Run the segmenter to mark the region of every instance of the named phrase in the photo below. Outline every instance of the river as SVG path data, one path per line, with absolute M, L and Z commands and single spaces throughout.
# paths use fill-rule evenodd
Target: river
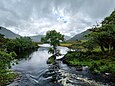
M 92 76 L 87 72 L 87 66 L 86 68 L 85 66 L 83 71 L 76 71 L 76 68 L 74 67 L 70 67 L 65 64 L 64 65 L 61 61 L 57 61 L 58 68 L 55 68 L 55 65 L 51 65 L 47 64 L 47 60 L 51 55 L 52 54 L 48 54 L 48 49 L 49 45 L 41 45 L 41 47 L 36 51 L 30 54 L 27 59 L 21 59 L 16 65 L 12 66 L 12 70 L 16 70 L 14 71 L 22 73 L 21 74 L 21 78 L 15 81 L 9 85 L 7 86 L 107 86 L 109 85 L 105 85 L 95 81 L 95 80 L 90 79 L 88 76 Z M 58 47 L 63 55 L 61 56 L 56 58 L 58 59 L 62 58 L 64 54 L 66 54 L 68 50 L 68 48 L 64 47 Z

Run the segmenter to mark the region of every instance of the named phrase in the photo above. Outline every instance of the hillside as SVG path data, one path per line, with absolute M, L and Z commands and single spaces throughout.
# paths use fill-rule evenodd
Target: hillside
M 0 34 L 2 34 L 6 37 L 4 38 L 8 38 L 15 39 L 16 37 L 20 37 L 20 35 L 16 34 L 9 30 L 3 27 L 0 27 Z
M 42 37 L 44 37 L 44 35 L 37 35 L 35 36 L 29 36 L 32 40 L 32 41 L 36 42 L 40 42 Z
M 87 39 L 83 36 L 89 33 L 89 30 L 87 30 L 81 33 L 76 35 L 70 39 L 66 41 L 71 41 L 82 40 Z
M 65 41 L 66 40 L 68 40 L 72 37 L 68 36 L 64 36 Z

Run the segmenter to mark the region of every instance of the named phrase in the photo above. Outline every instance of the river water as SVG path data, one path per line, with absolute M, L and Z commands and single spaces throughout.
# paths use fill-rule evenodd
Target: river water
M 38 50 L 34 52 L 29 55 L 28 54 L 28 59 L 23 59 L 19 61 L 17 65 L 12 66 L 12 69 L 16 71 L 21 73 L 21 78 L 9 85 L 7 86 L 109 86 L 107 85 L 106 85 L 96 82 L 95 81 L 90 79 L 88 76 L 90 76 L 88 72 L 87 71 L 87 66 L 86 68 L 85 66 L 83 71 L 76 71 L 76 68 L 74 67 L 70 67 L 65 64 L 64 65 L 61 61 L 57 61 L 58 67 L 59 68 L 55 68 L 55 65 L 51 65 L 47 64 L 47 60 L 51 55 L 52 54 L 48 54 L 48 47 L 50 46 L 46 45 L 41 45 L 41 46 Z M 57 47 L 60 49 L 62 56 L 56 58 L 58 59 L 63 57 L 63 55 L 67 53 L 68 49 L 69 48 L 63 47 Z M 56 79 L 53 79 L 54 78 Z

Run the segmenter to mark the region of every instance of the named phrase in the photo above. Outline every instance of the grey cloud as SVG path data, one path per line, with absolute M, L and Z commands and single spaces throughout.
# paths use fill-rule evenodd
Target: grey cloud
M 59 31 L 64 34 L 72 36 L 85 30 L 89 27 L 96 23 L 96 22 L 100 22 L 107 16 L 112 12 L 115 7 L 115 0 L 0 0 L 1 3 L 0 8 L 0 25 L 2 25 L 13 31 L 22 35 L 26 35 L 31 34 L 29 35 L 38 34 L 45 34 L 45 32 L 52 29 L 57 29 L 55 30 Z

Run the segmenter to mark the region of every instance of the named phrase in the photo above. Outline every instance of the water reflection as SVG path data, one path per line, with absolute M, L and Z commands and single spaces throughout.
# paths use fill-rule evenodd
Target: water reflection
M 51 55 L 47 53 L 48 51 L 48 50 L 43 48 L 39 48 L 38 51 L 36 51 L 31 54 L 30 54 L 28 59 L 24 59 L 20 61 L 19 60 L 19 64 L 13 66 L 12 69 L 14 70 L 26 72 L 34 71 L 38 71 L 44 68 L 44 67 L 48 67 L 47 66 L 46 62 L 48 58 L 48 57 Z
M 34 52 L 29 55 L 24 54 L 24 56 L 23 55 L 23 54 L 20 55 L 24 58 L 20 60 L 19 59 L 19 64 L 12 66 L 12 69 L 22 73 L 22 75 L 21 79 L 19 83 L 19 86 L 38 86 L 38 84 L 41 86 L 49 86 L 53 86 L 53 84 L 57 85 L 57 86 L 61 86 L 57 83 L 55 84 L 55 83 L 52 83 L 52 85 L 51 85 L 50 81 L 48 80 L 52 77 L 48 76 L 50 77 L 45 77 L 43 76 L 48 74 L 46 74 L 49 70 L 49 65 L 46 63 L 49 56 L 50 58 L 51 54 L 48 53 L 48 47 L 45 46 L 44 48 L 43 46 L 41 47 L 36 51 Z M 61 54 L 65 54 L 67 51 L 66 52 L 67 48 L 62 47 L 58 47 L 61 51 L 60 50 Z M 59 56 L 58 58 L 60 58 Z M 25 56 L 25 59 L 24 57 Z

